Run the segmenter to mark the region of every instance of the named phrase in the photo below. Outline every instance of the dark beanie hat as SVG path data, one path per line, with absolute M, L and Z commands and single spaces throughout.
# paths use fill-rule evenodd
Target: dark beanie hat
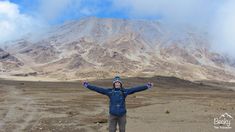
M 115 82 L 119 82 L 122 83 L 121 78 L 119 76 L 115 76 L 113 80 L 113 85 Z

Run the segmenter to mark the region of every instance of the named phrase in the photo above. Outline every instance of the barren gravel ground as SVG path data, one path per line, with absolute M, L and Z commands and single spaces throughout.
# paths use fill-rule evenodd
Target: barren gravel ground
M 82 87 L 81 82 L 53 82 L 19 81 L 0 80 L 0 131 L 3 132 L 74 132 L 103 132 L 107 131 L 108 124 L 107 120 L 108 114 L 108 99 L 107 97 L 88 90 Z M 235 118 L 235 92 L 231 89 L 235 88 L 235 83 L 205 82 L 191 82 L 171 77 L 155 77 L 151 78 L 128 78 L 124 79 L 124 87 L 135 86 L 150 81 L 155 84 L 152 89 L 126 97 L 128 110 L 127 117 L 127 132 L 187 132 L 211 132 L 218 131 L 235 132 L 235 119 L 230 120 L 232 129 L 225 130 L 214 128 L 214 118 L 218 117 L 226 112 Z M 111 79 L 105 80 L 98 80 L 90 83 L 100 86 L 111 87 Z

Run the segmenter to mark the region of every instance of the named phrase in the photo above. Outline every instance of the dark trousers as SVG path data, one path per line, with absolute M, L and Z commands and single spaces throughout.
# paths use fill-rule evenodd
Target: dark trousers
M 120 117 L 116 116 L 110 114 L 109 117 L 109 132 L 116 132 L 117 127 L 117 123 L 119 126 L 119 132 L 125 132 L 126 120 L 126 114 Z

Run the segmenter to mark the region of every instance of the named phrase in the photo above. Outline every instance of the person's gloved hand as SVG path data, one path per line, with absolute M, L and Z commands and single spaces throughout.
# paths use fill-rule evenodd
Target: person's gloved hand
M 83 86 L 87 88 L 87 86 L 90 84 L 88 82 L 84 81 L 83 84 Z
M 152 88 L 153 84 L 154 83 L 148 82 L 147 85 L 148 88 Z

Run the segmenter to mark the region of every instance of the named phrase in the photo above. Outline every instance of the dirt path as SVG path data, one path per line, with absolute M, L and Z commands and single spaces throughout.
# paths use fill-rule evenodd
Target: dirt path
M 93 98 L 96 94 L 92 92 L 87 93 L 87 91 L 83 94 L 84 88 L 78 89 L 77 87 L 68 89 L 67 87 L 53 89 L 50 84 L 43 86 L 33 84 L 27 85 L 29 84 L 20 83 L 19 84 L 9 85 L 0 85 L 0 132 L 43 132 L 65 132 L 63 131 L 75 132 L 79 131 L 80 132 L 96 132 L 101 126 L 96 124 L 106 118 L 102 115 L 107 112 L 107 108 L 102 107 L 103 98 Z M 93 108 L 94 101 L 98 101 L 97 106 Z M 85 104 L 83 100 L 86 100 Z M 59 87 L 59 85 L 55 85 Z
M 0 129 L 3 130 L 15 132 L 23 131 L 31 122 L 36 120 L 37 118 L 37 108 L 32 104 L 35 104 L 34 100 L 29 96 L 22 95 L 22 90 L 18 88 L 15 88 L 15 86 L 4 86 L 4 93 L 5 95 L 3 99 L 1 99 L 5 101 L 1 102 L 1 104 L 0 109 L 1 107 L 1 114 Z
M 96 93 L 82 87 L 80 82 L 34 82 L 8 81 L 0 80 L 0 132 L 85 132 L 108 132 L 108 109 L 109 101 L 108 97 Z M 198 84 L 194 84 L 182 82 L 175 82 L 169 83 L 169 81 L 164 82 L 160 80 L 157 86 L 150 90 L 145 91 L 128 96 L 126 100 L 127 110 L 127 132 L 154 132 L 157 130 L 163 132 L 196 132 L 201 131 L 205 132 L 224 131 L 214 129 L 213 124 L 213 119 L 227 112 L 235 119 L 235 92 L 210 86 Z M 93 84 L 100 86 L 110 86 L 110 81 L 100 81 Z M 231 125 L 232 129 L 225 131 L 228 132 L 234 132 L 235 128 L 235 120 L 232 120 Z M 130 85 L 140 83 L 140 80 L 129 80 Z

